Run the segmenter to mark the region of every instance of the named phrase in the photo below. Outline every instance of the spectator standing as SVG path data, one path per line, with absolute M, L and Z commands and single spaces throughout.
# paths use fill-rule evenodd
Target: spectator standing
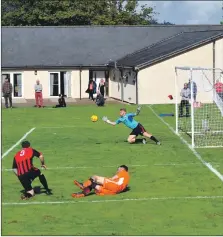
M 214 86 L 216 92 L 223 101 L 223 83 L 222 83 L 218 80 L 216 80 L 216 82 Z
M 192 92 L 191 93 L 193 97 L 194 102 L 196 102 L 197 90 L 197 86 L 195 82 L 193 80 L 192 82 Z M 191 79 L 189 79 L 188 87 L 190 90 L 191 92 Z
M 8 102 L 9 100 L 9 105 L 11 109 L 12 107 L 12 85 L 9 81 L 9 79 L 10 78 L 6 77 L 2 89 L 3 96 L 5 100 L 5 107 L 8 108 Z
M 39 80 L 37 80 L 35 86 L 34 85 L 35 93 L 36 107 L 43 107 L 43 103 L 42 90 L 42 83 L 41 85 Z
M 104 93 L 105 83 L 104 79 L 101 79 L 99 84 L 98 89 L 99 90 L 101 95 L 104 97 Z
M 94 93 L 94 82 L 91 78 L 88 85 L 88 89 L 87 90 L 89 94 L 89 99 L 93 100 L 94 101 L 93 95 Z
M 189 105 L 189 100 L 191 97 L 191 92 L 189 88 L 188 89 L 188 85 L 186 82 L 184 85 L 184 88 L 182 89 L 180 94 L 182 98 L 181 101 L 179 109 L 180 115 L 179 113 L 179 117 L 183 117 L 183 108 L 186 107 L 186 117 L 189 117 L 190 116 L 189 109 L 190 103 Z
M 96 94 L 97 92 L 97 85 L 96 80 L 97 79 L 93 80 L 93 94 Z

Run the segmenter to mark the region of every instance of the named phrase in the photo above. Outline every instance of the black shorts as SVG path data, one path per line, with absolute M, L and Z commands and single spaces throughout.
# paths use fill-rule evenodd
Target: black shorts
M 32 185 L 31 185 L 33 180 L 37 177 L 40 176 L 41 172 L 39 169 L 36 168 L 24 174 L 19 176 L 18 178 L 19 180 L 26 192 L 32 190 Z
M 144 132 L 146 132 L 145 128 L 139 123 L 136 128 L 134 128 L 130 134 L 131 135 L 136 135 L 134 136 L 143 135 Z

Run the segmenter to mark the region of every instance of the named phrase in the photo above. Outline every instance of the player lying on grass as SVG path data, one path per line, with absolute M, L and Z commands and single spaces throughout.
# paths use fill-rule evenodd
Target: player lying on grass
M 139 115 L 141 109 L 142 108 L 138 107 L 136 113 L 127 113 L 125 108 L 121 108 L 120 111 L 120 118 L 118 119 L 114 122 L 111 121 L 106 117 L 105 116 L 102 118 L 104 122 L 114 126 L 121 123 L 125 124 L 128 128 L 132 129 L 132 131 L 129 136 L 127 140 L 130 144 L 133 143 L 137 142 L 141 142 L 144 144 L 146 144 L 146 140 L 145 138 L 136 140 L 136 137 L 139 135 L 149 138 L 155 142 L 156 142 L 157 146 L 161 144 L 153 135 L 148 133 L 142 125 L 138 122 L 134 120 L 134 117 L 138 115 Z
M 121 165 L 118 169 L 116 173 L 112 178 L 108 178 L 94 175 L 89 179 L 82 184 L 76 180 L 74 180 L 74 184 L 78 186 L 82 191 L 78 193 L 74 193 L 73 192 L 72 197 L 77 198 L 84 197 L 90 194 L 93 189 L 95 192 L 95 194 L 103 196 L 104 195 L 114 195 L 122 192 L 127 189 L 129 182 L 130 177 L 128 171 L 128 167 L 125 165 Z
M 33 166 L 33 158 L 34 156 L 39 158 L 41 163 L 41 168 L 42 166 L 45 170 L 46 169 L 46 165 L 44 163 L 44 158 L 42 154 L 34 149 L 30 147 L 30 142 L 26 141 L 23 141 L 21 145 L 22 145 L 22 150 L 16 153 L 16 154 L 13 160 L 13 164 L 12 168 L 14 172 L 17 176 L 20 182 L 25 190 L 25 194 L 20 197 L 24 200 L 33 197 L 35 194 L 33 189 L 31 185 L 32 181 L 37 177 L 39 177 L 39 180 L 45 189 L 47 195 L 52 195 L 51 191 L 48 187 L 47 181 L 44 175 L 45 174 L 41 174 L 41 171 Z

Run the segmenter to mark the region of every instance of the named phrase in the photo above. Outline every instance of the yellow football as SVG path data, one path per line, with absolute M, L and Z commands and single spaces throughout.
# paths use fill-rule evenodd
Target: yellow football
M 91 116 L 91 121 L 93 122 L 97 122 L 98 120 L 98 116 L 94 115 Z

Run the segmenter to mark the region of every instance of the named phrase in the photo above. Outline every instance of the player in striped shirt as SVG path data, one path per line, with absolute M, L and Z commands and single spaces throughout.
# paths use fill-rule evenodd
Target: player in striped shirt
M 37 168 L 33 166 L 33 159 L 34 157 L 38 157 L 40 159 L 41 165 L 46 170 L 46 166 L 44 162 L 44 158 L 42 154 L 36 150 L 30 147 L 30 142 L 26 141 L 23 141 L 21 145 L 22 145 L 22 150 L 21 150 L 15 154 L 17 155 L 14 156 L 12 168 L 14 172 L 17 176 L 20 182 L 25 190 L 25 194 L 20 197 L 24 200 L 30 198 L 34 196 L 34 191 L 31 184 L 33 180 L 37 177 L 39 177 L 39 180 L 45 189 L 47 195 L 52 195 L 51 191 L 48 187 L 47 181 L 44 175 L 45 174 L 41 174 L 41 171 Z

